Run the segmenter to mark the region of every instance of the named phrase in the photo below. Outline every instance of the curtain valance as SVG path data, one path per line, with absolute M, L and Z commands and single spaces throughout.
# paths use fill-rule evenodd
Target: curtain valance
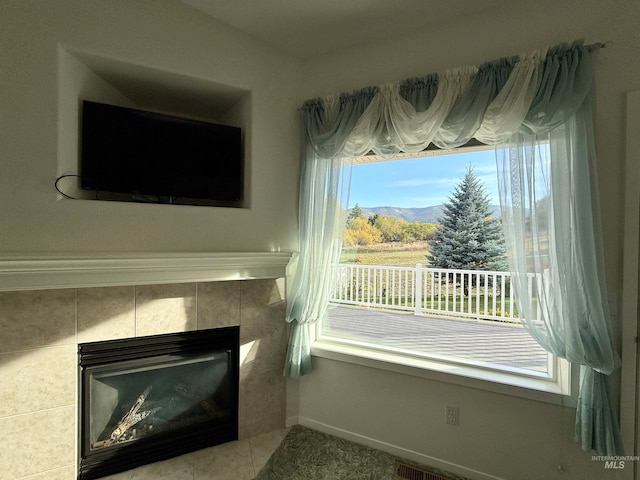
M 389 157 L 401 152 L 416 153 L 423 150 L 431 143 L 442 149 L 459 147 L 474 138 L 488 145 L 501 144 L 516 133 L 531 134 L 543 134 L 563 123 L 583 102 L 589 90 L 593 76 L 593 66 L 601 44 L 584 45 L 580 40 L 570 45 L 563 44 L 549 49 L 541 49 L 527 54 L 499 59 L 476 67 L 466 67 L 404 80 L 396 83 L 361 89 L 353 92 L 305 101 L 301 110 L 308 142 L 320 157 L 329 158 L 336 156 L 359 157 L 371 151 L 380 156 Z

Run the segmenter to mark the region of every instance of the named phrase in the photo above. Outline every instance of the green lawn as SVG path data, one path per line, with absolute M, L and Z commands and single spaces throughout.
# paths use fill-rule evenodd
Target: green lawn
M 421 242 L 409 244 L 403 244 L 394 242 L 355 249 L 344 249 L 340 259 L 340 263 L 354 263 L 366 265 L 414 266 L 418 263 L 425 265 L 428 263 L 426 257 L 429 252 L 429 248 L 427 242 Z

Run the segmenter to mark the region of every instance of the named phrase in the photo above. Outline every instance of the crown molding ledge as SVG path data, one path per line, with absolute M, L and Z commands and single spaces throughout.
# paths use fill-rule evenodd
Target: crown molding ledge
M 292 256 L 291 252 L 250 252 L 246 253 L 197 253 L 101 254 L 71 254 L 19 255 L 14 256 L 0 255 L 0 291 L 9 291 L 116 286 L 199 282 L 277 278 L 285 276 L 287 267 Z

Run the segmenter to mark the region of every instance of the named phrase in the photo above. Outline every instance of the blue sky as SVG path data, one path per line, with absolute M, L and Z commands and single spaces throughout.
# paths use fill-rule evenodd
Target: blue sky
M 475 173 L 483 182 L 492 204 L 499 204 L 496 173 L 495 151 L 492 149 L 479 151 L 426 157 L 404 160 L 397 160 L 353 165 L 349 203 L 352 208 L 357 202 L 360 207 L 371 207 L 390 206 L 402 208 L 428 207 L 445 203 L 452 192 L 454 187 L 464 175 L 468 166 L 472 166 Z

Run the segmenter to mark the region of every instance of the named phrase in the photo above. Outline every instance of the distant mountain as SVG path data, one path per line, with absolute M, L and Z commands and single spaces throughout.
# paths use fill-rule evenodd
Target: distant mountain
M 376 214 L 399 218 L 408 222 L 439 223 L 439 219 L 443 216 L 444 205 L 438 205 L 429 207 L 415 208 L 406 208 L 390 207 L 386 206 L 369 208 L 361 207 L 364 216 L 367 218 Z M 500 207 L 497 205 L 491 205 L 492 217 L 497 219 L 501 217 Z

